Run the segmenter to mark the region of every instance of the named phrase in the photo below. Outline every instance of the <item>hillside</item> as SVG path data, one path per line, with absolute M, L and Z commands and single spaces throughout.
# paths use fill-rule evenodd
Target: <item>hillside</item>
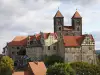
M 100 54 L 100 50 L 96 50 L 96 54 Z

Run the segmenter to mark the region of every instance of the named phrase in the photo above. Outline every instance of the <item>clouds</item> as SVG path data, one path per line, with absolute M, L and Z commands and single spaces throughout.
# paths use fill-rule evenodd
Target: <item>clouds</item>
M 100 24 L 99 21 L 99 14 L 100 10 L 98 10 L 99 8 L 99 0 L 67 0 L 0 0 L 0 41 L 1 41 L 0 45 L 0 49 L 2 52 L 2 48 L 5 46 L 6 42 L 8 42 L 12 40 L 15 36 L 20 35 L 24 35 L 33 34 L 41 31 L 46 32 L 53 32 L 53 18 L 59 6 L 60 8 L 60 10 L 65 18 L 65 25 L 70 25 L 71 23 L 71 17 L 74 13 L 77 7 L 79 9 L 80 13 L 83 17 L 83 31 L 90 32 L 92 30 L 94 30 L 95 31 L 97 26 L 99 32 L 99 29 L 98 24 Z M 90 26 L 90 24 L 92 28 L 86 28 Z M 96 14 L 93 14 L 94 10 Z M 98 25 L 95 27 L 94 23 L 95 24 Z M 94 17 L 98 19 L 97 20 L 95 19 L 94 18 Z M 93 22 L 94 20 L 96 22 Z M 93 23 L 91 24 L 92 21 Z
M 53 31 L 53 24 L 52 19 L 54 14 L 48 13 L 49 12 L 55 10 L 55 8 L 57 8 L 60 4 L 60 2 L 50 1 L 46 2 L 48 1 L 42 0 L 0 0 L 0 42 L 1 40 L 0 47 L 0 51 L 1 49 L 0 54 L 1 52 L 3 47 L 5 46 L 6 42 L 12 41 L 10 40 L 14 38 L 14 36 L 20 35 L 24 35 L 33 34 L 37 32 L 40 32 L 40 30 L 45 32 L 48 31 L 48 32 Z
M 94 4 L 99 2 L 99 0 L 59 0 L 63 3 L 66 4 L 71 3 L 69 4 L 79 5 L 83 7 L 92 5 L 96 5 Z

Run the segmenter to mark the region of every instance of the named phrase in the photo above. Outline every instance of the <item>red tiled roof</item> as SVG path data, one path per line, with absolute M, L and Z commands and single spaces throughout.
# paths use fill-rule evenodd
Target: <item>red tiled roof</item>
M 59 10 L 58 10 L 55 16 L 53 17 L 63 17 L 63 16 Z
M 12 41 L 8 43 L 8 46 L 25 46 L 27 43 L 27 38 L 26 40 L 27 36 L 16 36 Z
M 29 75 L 27 71 L 23 71 L 21 72 L 15 72 L 11 75 Z
M 80 13 L 79 15 L 78 11 L 76 11 L 72 18 L 81 18 Z
M 46 71 L 47 71 L 45 64 L 42 62 L 29 62 L 29 66 L 30 66 L 32 71 L 34 74 L 35 75 L 46 75 Z
M 16 36 L 12 41 L 8 43 L 8 46 L 26 46 L 27 44 L 27 38 L 30 38 L 30 40 L 33 40 L 33 38 L 37 38 L 35 39 L 40 40 L 41 36 L 41 34 L 37 34 L 34 36 L 35 35 L 27 36 Z M 44 39 L 47 39 L 49 35 L 55 36 L 54 37 L 56 40 L 57 38 L 57 34 L 55 33 L 44 33 L 43 36 L 44 34 Z
M 82 42 L 84 39 L 84 38 L 86 35 L 82 35 L 80 36 L 63 36 L 64 42 L 64 46 L 80 46 Z M 88 35 L 87 36 L 91 37 L 89 38 L 92 39 L 93 42 L 94 40 L 92 35 Z
M 80 43 L 81 45 L 83 38 L 84 40 L 84 36 L 63 36 L 64 41 L 64 45 L 67 46 L 80 46 Z
M 64 25 L 63 30 L 73 30 L 73 27 L 71 26 L 65 26 Z

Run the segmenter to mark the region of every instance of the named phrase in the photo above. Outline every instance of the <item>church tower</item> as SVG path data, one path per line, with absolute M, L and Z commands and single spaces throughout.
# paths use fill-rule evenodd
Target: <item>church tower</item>
M 54 17 L 54 32 L 56 32 L 60 38 L 62 35 L 62 31 L 64 24 L 64 18 L 60 11 L 59 12 L 59 9 Z
M 72 25 L 74 30 L 74 34 L 77 35 L 82 35 L 82 18 L 78 12 L 79 11 L 76 11 L 72 18 Z

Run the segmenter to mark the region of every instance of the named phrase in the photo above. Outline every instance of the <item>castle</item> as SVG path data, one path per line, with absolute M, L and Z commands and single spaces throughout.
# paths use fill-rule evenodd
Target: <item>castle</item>
M 56 14 L 53 19 L 54 19 L 54 33 L 45 33 L 41 32 L 37 34 L 33 35 L 23 36 L 16 36 L 12 41 L 7 43 L 7 45 L 2 49 L 4 49 L 3 52 L 4 54 L 10 56 L 14 61 L 18 60 L 21 56 L 26 55 L 32 59 L 34 61 L 39 61 L 43 60 L 43 58 L 46 54 L 46 56 L 57 55 L 61 56 L 64 60 L 65 62 L 69 62 L 82 61 L 94 64 L 96 64 L 96 60 L 95 47 L 95 41 L 92 35 L 88 34 L 82 34 L 82 18 L 78 12 L 77 10 L 74 15 L 73 15 L 71 19 L 72 21 L 72 26 L 64 26 L 64 18 L 60 11 L 58 10 Z

